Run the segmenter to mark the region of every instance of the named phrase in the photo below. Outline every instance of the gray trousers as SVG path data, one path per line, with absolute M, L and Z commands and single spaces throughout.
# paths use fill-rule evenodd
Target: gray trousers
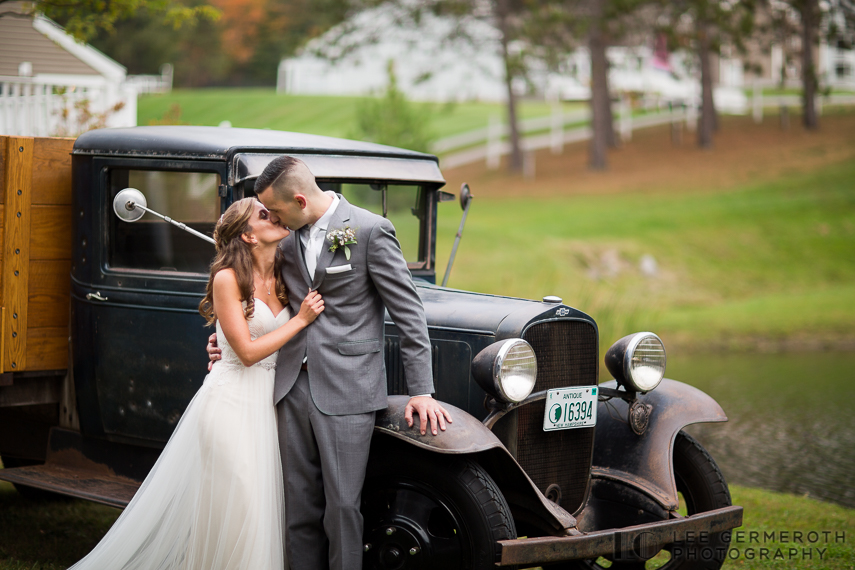
M 286 532 L 286 551 L 291 570 L 361 570 L 363 555 L 363 520 L 360 511 L 361 492 L 365 476 L 375 413 L 334 416 L 325 415 L 317 409 L 311 397 L 307 371 L 301 371 L 295 384 L 289 392 L 277 405 L 280 447 L 284 477 Z

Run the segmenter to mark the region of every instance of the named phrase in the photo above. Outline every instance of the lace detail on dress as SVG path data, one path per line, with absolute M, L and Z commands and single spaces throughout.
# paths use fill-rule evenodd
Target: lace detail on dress
M 282 326 L 290 317 L 290 312 L 287 306 L 278 315 L 274 316 L 271 309 L 262 301 L 256 298 L 254 315 L 248 322 L 251 340 L 254 340 Z M 218 320 L 216 326 L 218 345 L 222 351 L 222 358 L 214 366 L 214 371 L 226 369 L 242 369 L 246 368 L 232 349 L 222 331 Z M 251 366 L 262 368 L 269 371 L 276 369 L 278 351 Z M 228 384 L 234 376 L 233 374 L 218 374 L 216 385 Z

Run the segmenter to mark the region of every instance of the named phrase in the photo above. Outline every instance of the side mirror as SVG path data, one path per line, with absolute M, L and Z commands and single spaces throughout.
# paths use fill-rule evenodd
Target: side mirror
M 472 198 L 471 192 L 467 183 L 463 183 L 461 187 L 459 196 L 460 200 L 461 209 L 466 210 Z
M 147 203 L 144 195 L 139 190 L 132 188 L 126 188 L 117 193 L 113 201 L 113 209 L 117 217 L 126 222 L 134 222 L 138 220 L 148 212 L 181 229 L 212 244 L 216 244 L 212 238 L 186 226 L 185 224 L 147 208 Z
M 113 208 L 116 215 L 125 222 L 135 222 L 145 215 L 146 212 L 147 202 L 143 193 L 134 188 L 126 188 L 117 193 L 113 201 Z

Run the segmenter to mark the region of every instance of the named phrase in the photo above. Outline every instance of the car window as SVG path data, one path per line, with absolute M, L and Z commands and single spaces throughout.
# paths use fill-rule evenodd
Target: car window
M 147 213 L 138 221 L 130 223 L 118 219 L 109 207 L 108 213 L 109 241 L 107 263 L 112 268 L 193 273 L 207 273 L 215 252 L 213 245 Z M 220 182 L 219 174 L 208 172 L 165 171 L 114 169 L 110 173 L 110 204 L 117 193 L 127 187 L 136 188 L 144 194 L 149 208 L 183 223 L 190 227 L 207 235 L 211 235 L 219 215 L 218 187 Z
M 421 261 L 420 256 L 421 248 L 420 244 L 421 228 L 419 214 L 421 210 L 420 202 L 422 197 L 419 186 L 411 185 L 385 185 L 358 183 L 327 183 L 319 182 L 319 186 L 326 190 L 331 190 L 341 193 L 350 203 L 368 210 L 379 215 L 383 216 L 383 191 L 384 185 L 386 190 L 386 216 L 393 224 L 406 261 L 411 262 Z

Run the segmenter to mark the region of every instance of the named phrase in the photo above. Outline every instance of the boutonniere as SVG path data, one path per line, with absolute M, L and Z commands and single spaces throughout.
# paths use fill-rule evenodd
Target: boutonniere
M 348 226 L 343 229 L 333 230 L 327 233 L 327 239 L 332 244 L 329 249 L 331 252 L 335 252 L 338 248 L 343 248 L 346 256 L 346 260 L 350 261 L 351 253 L 348 246 L 357 244 L 355 233 L 355 231 Z

